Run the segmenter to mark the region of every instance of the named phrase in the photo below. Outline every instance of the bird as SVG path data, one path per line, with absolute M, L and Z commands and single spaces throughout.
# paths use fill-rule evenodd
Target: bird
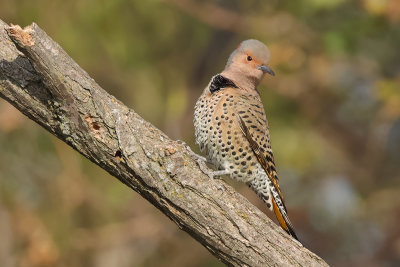
M 210 175 L 215 176 L 229 175 L 233 179 L 247 184 L 265 203 L 270 210 L 274 212 L 280 225 L 289 235 L 298 240 L 288 214 L 279 184 L 271 146 L 268 122 L 260 96 L 257 88 L 266 73 L 275 77 L 274 71 L 268 65 L 270 58 L 270 52 L 266 45 L 260 41 L 254 39 L 250 39 L 241 42 L 237 48 L 230 55 L 223 71 L 212 78 L 195 104 L 194 117 L 195 139 L 201 150 L 206 155 L 205 160 L 214 165 L 216 169 Z

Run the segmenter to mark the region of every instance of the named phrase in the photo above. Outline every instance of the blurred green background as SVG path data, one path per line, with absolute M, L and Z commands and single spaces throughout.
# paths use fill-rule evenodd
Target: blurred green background
M 73 1 L 51 0 L 0 0 L 0 18 L 6 22 L 25 26 L 35 21 L 56 41 L 105 89 L 173 138 L 185 140 L 195 151 L 192 120 L 194 104 L 212 75 L 222 70 L 229 54 L 243 39 L 256 38 L 269 45 L 272 56 L 270 65 L 278 74 L 274 77 L 266 77 L 259 88 L 270 123 L 272 143 L 281 184 L 292 220 L 303 243 L 333 266 L 400 266 L 400 0 L 363 0 L 353 1 L 335 0 L 275 1 L 235 0 L 197 1 L 189 0 L 85 0 Z M 0 103 L 0 266 L 223 266 L 213 256 L 138 195 L 22 115 L 4 100 Z M 243 185 L 234 184 L 237 190 L 273 218 L 258 197 Z

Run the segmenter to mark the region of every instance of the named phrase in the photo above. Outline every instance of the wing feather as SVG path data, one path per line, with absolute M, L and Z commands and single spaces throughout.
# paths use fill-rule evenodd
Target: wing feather
M 267 174 L 275 189 L 279 197 L 283 207 L 279 207 L 275 198 L 274 194 L 272 193 L 273 197 L 272 198 L 273 210 L 277 218 L 279 223 L 283 229 L 291 235 L 297 240 L 298 239 L 294 231 L 294 228 L 288 216 L 286 207 L 284 203 L 284 199 L 279 186 L 274 164 L 272 154 L 267 156 L 263 154 L 263 151 L 257 142 L 253 138 L 248 127 L 246 125 L 242 118 L 238 115 L 239 124 L 242 131 L 244 135 L 248 141 L 252 150 L 255 154 L 258 161 Z

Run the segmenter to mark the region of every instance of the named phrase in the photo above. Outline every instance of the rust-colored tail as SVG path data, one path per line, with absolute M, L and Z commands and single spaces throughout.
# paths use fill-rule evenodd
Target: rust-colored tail
M 294 227 L 290 221 L 286 208 L 283 203 L 283 202 L 280 198 L 279 200 L 279 195 L 276 195 L 272 194 L 272 200 L 273 210 L 277 218 L 280 225 L 288 234 L 292 236 L 297 240 L 299 241 L 298 237 L 297 236 L 294 231 Z M 278 197 L 278 202 L 280 201 L 282 204 L 278 206 L 276 202 L 275 197 Z

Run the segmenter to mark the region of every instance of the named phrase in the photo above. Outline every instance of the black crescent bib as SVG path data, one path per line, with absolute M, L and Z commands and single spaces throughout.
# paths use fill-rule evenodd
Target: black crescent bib
M 230 88 L 228 87 L 234 88 L 238 88 L 235 83 L 231 80 L 219 74 L 215 76 L 214 76 L 210 84 L 209 88 L 211 93 L 213 93 L 220 90 L 224 88 Z

